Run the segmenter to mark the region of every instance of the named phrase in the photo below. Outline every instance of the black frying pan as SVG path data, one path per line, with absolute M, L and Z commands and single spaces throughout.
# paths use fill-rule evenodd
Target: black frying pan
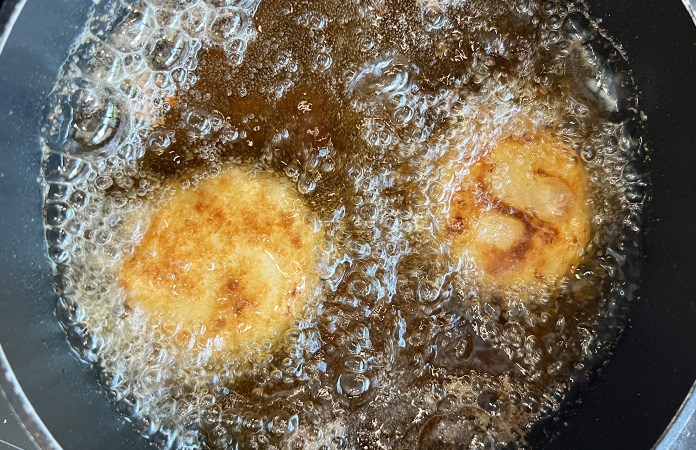
M 627 327 L 606 365 L 572 399 L 554 420 L 546 420 L 533 430 L 530 439 L 534 448 L 563 449 L 643 449 L 653 447 L 667 427 L 696 379 L 696 236 L 696 209 L 691 205 L 696 195 L 696 27 L 680 0 L 588 0 L 590 9 L 610 35 L 622 44 L 641 92 L 641 106 L 647 115 L 652 181 L 646 231 L 646 262 L 642 276 L 640 298 L 634 302 Z M 41 155 L 38 142 L 43 102 L 54 83 L 59 68 L 84 23 L 91 2 L 68 0 L 6 0 L 0 11 L 0 26 L 14 24 L 0 56 L 0 275 L 0 384 L 34 439 L 42 448 L 89 449 L 145 449 L 149 445 L 119 416 L 97 384 L 95 375 L 74 356 L 54 315 L 55 299 L 46 255 L 41 217 L 42 193 L 38 180 Z M 682 416 L 661 446 L 665 449 L 688 417 Z M 696 447 L 696 439 L 682 448 Z

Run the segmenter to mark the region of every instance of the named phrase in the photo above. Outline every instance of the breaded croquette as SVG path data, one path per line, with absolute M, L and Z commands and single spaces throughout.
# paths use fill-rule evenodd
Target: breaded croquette
M 194 188 L 176 190 L 150 217 L 149 227 L 124 263 L 119 274 L 119 282 L 127 292 L 127 303 L 130 307 L 143 309 L 159 321 L 171 327 L 180 327 L 184 338 L 202 330 L 204 338 L 212 339 L 215 348 L 222 351 L 276 337 L 288 329 L 304 308 L 308 294 L 316 283 L 314 251 L 318 241 L 309 213 L 293 187 L 284 180 L 266 173 L 257 173 L 233 167 L 210 179 L 204 179 Z
M 589 241 L 591 226 L 584 168 L 578 156 L 566 145 L 545 133 L 541 132 L 524 140 L 505 140 L 473 163 L 453 199 L 444 229 L 452 239 L 452 255 L 471 267 L 486 279 L 498 285 L 528 284 L 539 283 L 553 285 L 572 268 L 580 262 L 583 250 Z

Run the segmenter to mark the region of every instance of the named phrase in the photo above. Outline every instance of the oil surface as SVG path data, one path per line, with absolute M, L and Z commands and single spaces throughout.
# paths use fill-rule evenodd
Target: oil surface
M 475 449 L 524 444 L 524 436 L 534 422 L 558 409 L 570 385 L 579 380 L 607 340 L 613 338 L 622 304 L 633 295 L 644 188 L 642 122 L 627 64 L 613 43 L 601 34 L 580 5 L 529 0 L 412 1 L 153 0 L 99 2 L 64 67 L 51 97 L 44 132 L 45 221 L 49 255 L 55 266 L 58 315 L 77 353 L 94 366 L 112 401 L 148 438 L 165 448 Z M 284 345 L 251 346 L 246 357 L 212 358 L 204 331 L 195 336 L 186 350 L 174 344 L 176 330 L 158 327 L 144 312 L 129 307 L 118 277 L 120 266 L 140 240 L 138 230 L 166 196 L 180 189 L 194 189 L 204 179 L 216 177 L 231 165 L 288 179 L 311 211 L 323 244 L 316 247 L 320 283 L 305 312 L 281 338 Z M 451 200 L 471 164 L 504 139 L 519 139 L 541 130 L 564 142 L 582 160 L 586 175 L 593 233 L 580 264 L 556 286 L 500 289 L 481 278 L 475 268 L 455 263 L 448 253 L 450 243 L 440 230 Z

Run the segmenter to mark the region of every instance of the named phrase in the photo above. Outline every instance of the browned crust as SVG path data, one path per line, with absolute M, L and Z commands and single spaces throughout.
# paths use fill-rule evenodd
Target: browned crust
M 455 257 L 470 259 L 485 278 L 497 283 L 506 284 L 520 282 L 527 283 L 541 281 L 552 283 L 578 263 L 583 248 L 588 243 L 590 226 L 589 211 L 585 204 L 587 198 L 584 171 L 581 164 L 572 165 L 573 155 L 571 150 L 559 141 L 539 132 L 533 139 L 523 142 L 508 140 L 502 142 L 486 156 L 479 158 L 470 168 L 470 173 L 463 180 L 450 205 L 450 215 L 443 228 L 453 243 L 453 253 Z M 514 168 L 504 167 L 508 171 L 521 173 L 531 180 L 552 179 L 565 185 L 573 198 L 567 201 L 568 207 L 561 208 L 560 217 L 542 219 L 533 212 L 519 193 L 525 186 L 513 186 L 512 194 L 498 192 L 492 186 L 492 180 L 498 170 L 504 173 L 501 160 Z M 522 225 L 523 231 L 511 245 L 501 248 L 486 242 L 479 227 L 483 218 L 492 216 L 511 219 Z M 515 166 L 515 158 L 522 158 L 523 162 L 519 167 Z M 513 177 L 505 182 L 513 184 L 519 182 Z M 551 167 L 558 159 L 565 162 Z M 502 152 L 514 153 L 514 158 Z
M 317 240 L 308 218 L 308 213 L 301 200 L 290 186 L 267 174 L 252 174 L 233 167 L 212 179 L 202 180 L 197 188 L 176 191 L 151 215 L 148 229 L 133 251 L 125 260 L 119 274 L 119 281 L 128 293 L 127 302 L 131 307 L 143 309 L 168 325 L 181 326 L 182 332 L 192 334 L 204 327 L 203 339 L 222 338 L 222 349 L 230 349 L 241 344 L 273 338 L 291 325 L 304 306 L 308 289 L 315 279 L 314 252 Z

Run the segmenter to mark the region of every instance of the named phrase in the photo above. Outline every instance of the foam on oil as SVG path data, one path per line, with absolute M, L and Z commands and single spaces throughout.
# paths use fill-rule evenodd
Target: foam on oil
M 114 403 L 160 446 L 178 448 L 477 448 L 520 442 L 535 420 L 556 410 L 578 372 L 610 334 L 623 299 L 631 298 L 645 185 L 641 123 L 626 61 L 578 5 L 552 2 L 487 0 L 415 2 L 305 1 L 150 0 L 99 2 L 64 67 L 51 97 L 44 133 L 45 224 L 49 255 L 55 265 L 58 314 L 77 353 L 94 366 Z M 213 362 L 207 340 L 194 335 L 189 352 L 173 344 L 173 331 L 128 308 L 116 274 L 124 257 L 135 244 L 148 214 L 175 185 L 187 189 L 230 165 L 273 172 L 292 181 L 316 218 L 327 243 L 319 249 L 322 284 L 311 309 L 282 337 L 288 346 L 263 345 L 252 349 L 253 357 Z M 477 279 L 472 268 L 453 266 L 438 228 L 459 178 L 474 159 L 507 137 L 520 137 L 537 128 L 555 134 L 580 155 L 588 172 L 594 233 L 583 264 L 555 290 L 496 290 Z

